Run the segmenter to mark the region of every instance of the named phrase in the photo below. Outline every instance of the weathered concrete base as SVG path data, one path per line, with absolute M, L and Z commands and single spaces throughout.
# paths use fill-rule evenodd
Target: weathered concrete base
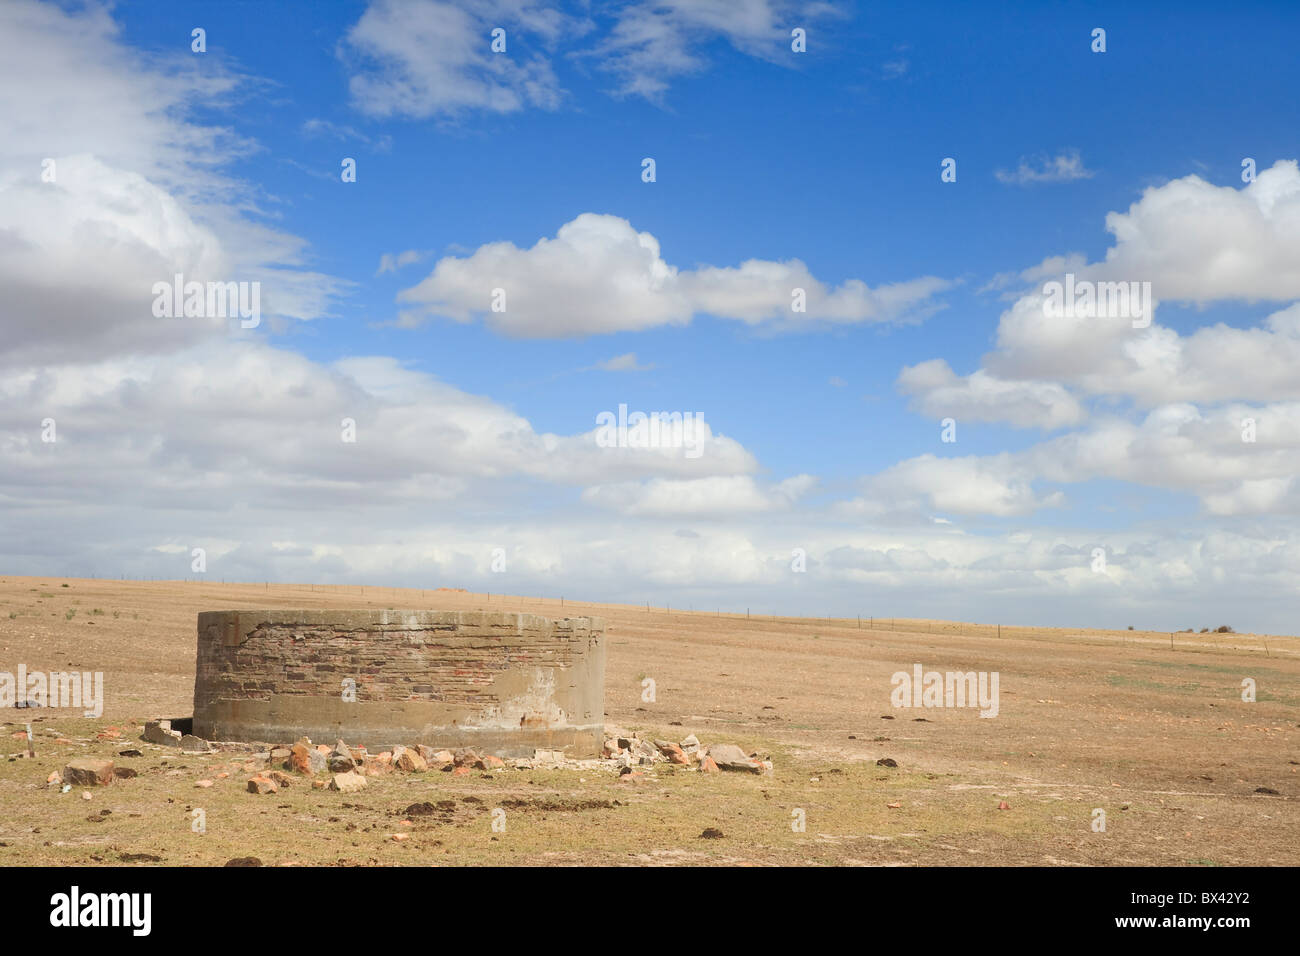
M 200 613 L 193 733 L 208 740 L 289 742 L 303 736 L 320 741 L 342 739 L 371 749 L 422 743 L 437 748 L 469 747 L 504 757 L 532 756 L 534 749 L 562 750 L 574 758 L 599 755 L 603 741 L 604 623 L 596 617 L 553 621 L 541 616 L 506 612 L 368 611 L 261 611 Z M 355 688 L 355 699 L 349 699 L 348 682 Z

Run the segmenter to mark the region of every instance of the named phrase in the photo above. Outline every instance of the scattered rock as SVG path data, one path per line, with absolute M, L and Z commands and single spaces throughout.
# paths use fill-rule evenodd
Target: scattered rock
M 146 722 L 143 738 L 148 742 L 164 746 L 180 747 L 182 736 L 180 732 L 171 729 L 171 721 L 167 719 L 161 719 Z
M 701 760 L 699 770 L 703 772 L 714 773 L 719 772 L 719 768 L 716 762 L 711 756 L 705 755 Z
M 289 788 L 293 782 L 293 778 L 288 774 L 279 770 L 272 770 L 266 776 L 280 788 L 285 789 Z
M 377 757 L 366 761 L 362 764 L 358 764 L 355 772 L 368 776 L 377 776 L 388 773 L 393 772 L 392 757 L 391 753 L 389 753 L 386 760 L 382 760 Z
M 143 756 L 142 751 L 135 749 L 127 749 L 118 752 L 118 756 L 121 757 L 134 758 Z
M 115 779 L 130 779 L 138 776 L 138 771 L 132 768 L 122 767 L 114 767 L 113 774 Z
M 280 787 L 268 777 L 264 776 L 253 776 L 247 782 L 247 791 L 256 794 L 268 794 L 277 793 Z
M 1000 801 L 997 808 L 999 810 L 1007 810 L 1011 809 L 1009 805 L 1006 801 Z
M 207 779 L 196 781 L 195 786 L 197 788 L 208 788 L 213 787 L 214 781 Z
M 876 765 L 879 766 L 895 768 L 898 766 L 897 762 L 891 758 L 881 758 L 876 761 Z
M 114 779 L 114 765 L 112 761 L 92 758 L 78 758 L 67 764 L 61 775 L 64 782 L 76 786 L 101 786 L 111 784 Z
M 332 773 L 339 774 L 343 774 L 351 772 L 356 768 L 357 764 L 354 758 L 349 754 L 334 752 L 329 755 L 327 762 L 327 768 Z
M 395 752 L 392 759 L 392 765 L 394 769 L 404 772 L 425 772 L 428 768 L 428 763 L 418 750 L 401 748 L 399 752 Z
M 689 763 L 689 760 L 681 747 L 677 743 L 656 741 L 655 745 L 658 749 L 660 754 L 669 759 L 671 763 L 679 765 L 685 765 Z
M 190 752 L 200 752 L 204 753 L 213 752 L 215 748 L 207 741 L 190 734 L 186 734 L 181 736 L 180 746 L 183 751 Z
M 1256 788 L 1255 793 L 1269 795 L 1280 795 L 1279 791 L 1271 788 L 1261 786 L 1261 787 Z
M 716 764 L 719 769 L 726 771 L 739 771 L 755 773 L 761 772 L 763 768 L 760 763 L 752 759 L 740 747 L 729 744 L 717 744 L 709 747 L 708 755 Z
M 259 867 L 263 865 L 261 859 L 254 857 L 240 857 L 231 859 L 223 865 L 227 867 Z
M 714 828 L 706 828 L 700 835 L 700 839 L 716 839 L 723 838 L 724 834 L 720 829 Z
M 563 751 L 535 749 L 533 759 L 534 766 L 547 767 L 554 767 L 563 763 L 564 759 L 564 755 Z
M 324 756 L 315 751 L 306 743 L 299 741 L 290 750 L 290 755 L 286 764 L 287 768 L 294 772 L 309 775 L 314 773 L 314 767 L 313 755 L 324 765 Z
M 335 773 L 328 786 L 330 790 L 341 792 L 355 792 L 366 787 L 366 779 L 358 773 L 352 772 Z

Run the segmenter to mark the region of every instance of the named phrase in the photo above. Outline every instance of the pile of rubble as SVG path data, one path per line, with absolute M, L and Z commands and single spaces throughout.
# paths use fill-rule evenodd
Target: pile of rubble
M 436 750 L 423 744 L 408 746 L 397 745 L 372 755 L 365 747 L 338 740 L 334 745 L 314 744 L 305 736 L 290 746 L 210 742 L 173 728 L 171 720 L 157 720 L 146 723 L 143 740 L 189 753 L 247 755 L 229 767 L 229 771 L 248 773 L 247 791 L 257 794 L 276 793 L 308 777 L 313 788 L 352 793 L 365 787 L 369 777 L 388 774 L 439 771 L 461 776 L 477 771 L 560 769 L 619 773 L 620 779 L 634 784 L 644 778 L 646 770 L 663 764 L 706 773 L 731 771 L 761 774 L 774 769 L 771 760 L 731 744 L 703 745 L 694 734 L 676 742 L 608 725 L 600 758 L 581 759 L 568 757 L 562 750 L 535 750 L 532 757 L 507 760 L 469 748 Z M 51 773 L 46 784 L 68 790 L 72 786 L 105 786 L 136 771 L 115 767 L 111 761 L 86 758 L 72 761 L 62 772 Z M 199 780 L 197 787 L 211 787 L 214 780 Z M 122 755 L 140 756 L 140 752 L 127 750 Z M 231 775 L 223 772 L 216 775 L 219 779 Z
M 693 734 L 678 742 L 647 738 L 617 731 L 605 741 L 601 759 L 569 759 L 562 751 L 536 750 L 533 757 L 509 761 L 468 748 L 435 750 L 427 745 L 399 746 L 371 755 L 364 746 L 350 746 L 340 739 L 332 746 L 315 744 L 303 737 L 290 748 L 275 748 L 264 754 L 267 769 L 258 769 L 255 763 L 244 765 L 246 770 L 255 771 L 247 786 L 252 793 L 273 793 L 292 784 L 294 775 L 314 777 L 327 773 L 330 779 L 313 779 L 312 788 L 349 792 L 365 788 L 368 777 L 394 773 L 448 772 L 457 777 L 476 771 L 547 769 L 577 769 L 618 771 L 621 776 L 643 777 L 642 770 L 664 762 L 704 772 L 736 771 L 752 773 L 772 772 L 772 762 L 732 744 L 716 744 L 704 747 Z
M 771 760 L 762 758 L 757 754 L 746 754 L 742 748 L 731 744 L 715 744 L 705 748 L 693 733 L 679 742 L 641 737 L 637 734 L 618 734 L 606 740 L 602 752 L 604 759 L 612 761 L 625 773 L 635 767 L 646 767 L 665 761 L 675 765 L 695 768 L 703 772 L 736 771 L 755 773 L 770 772 L 773 768 Z
M 264 755 L 269 769 L 256 772 L 248 781 L 248 791 L 255 793 L 273 793 L 292 784 L 292 773 L 314 777 L 321 774 L 330 774 L 329 780 L 312 780 L 312 788 L 348 792 L 365 788 L 367 777 L 395 772 L 418 773 L 433 770 L 450 772 L 454 775 L 464 775 L 476 770 L 502 769 L 507 765 L 500 757 L 481 755 L 472 749 L 436 750 L 425 745 L 399 746 L 371 755 L 364 746 L 350 746 L 340 739 L 333 746 L 315 745 L 305 736 L 288 748 L 274 748 Z M 255 762 L 244 769 L 256 769 Z

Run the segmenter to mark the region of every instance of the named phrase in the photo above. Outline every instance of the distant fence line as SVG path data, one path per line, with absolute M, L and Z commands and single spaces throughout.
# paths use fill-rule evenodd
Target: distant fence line
M 1126 643 L 1189 649 L 1236 650 L 1296 656 L 1300 650 L 1286 645 L 1295 636 L 1228 632 L 1155 631 L 1114 629 L 1089 629 L 1073 632 L 1066 628 L 922 620 L 865 615 L 845 618 L 780 615 L 747 609 L 743 612 L 664 606 L 648 602 L 636 603 L 576 601 L 561 597 L 514 595 L 449 588 L 424 589 L 366 585 L 276 583 L 277 589 L 314 593 L 355 591 L 369 603 L 381 603 L 384 596 L 402 597 L 409 602 L 417 592 L 423 602 L 445 595 L 482 600 L 486 606 L 527 612 L 529 605 L 551 605 L 567 609 L 604 609 L 613 608 L 660 617 L 702 618 L 805 627 L 827 627 L 857 630 L 940 635 L 949 634 L 965 637 L 1046 641 L 1067 644 Z M 232 582 L 188 578 L 184 579 L 128 578 L 89 578 L 111 582 L 116 580 L 269 589 L 269 582 Z

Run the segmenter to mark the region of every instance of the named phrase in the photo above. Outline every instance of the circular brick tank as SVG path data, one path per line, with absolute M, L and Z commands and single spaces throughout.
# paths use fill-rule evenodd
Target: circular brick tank
M 509 612 L 366 610 L 242 610 L 199 613 L 193 734 L 208 740 L 286 743 L 303 736 L 325 743 L 340 739 L 369 748 L 421 743 L 440 748 L 471 747 L 503 757 L 531 756 L 535 748 L 561 750 L 574 757 L 599 756 L 604 734 L 604 621 L 599 618 L 552 619 L 536 615 Z

